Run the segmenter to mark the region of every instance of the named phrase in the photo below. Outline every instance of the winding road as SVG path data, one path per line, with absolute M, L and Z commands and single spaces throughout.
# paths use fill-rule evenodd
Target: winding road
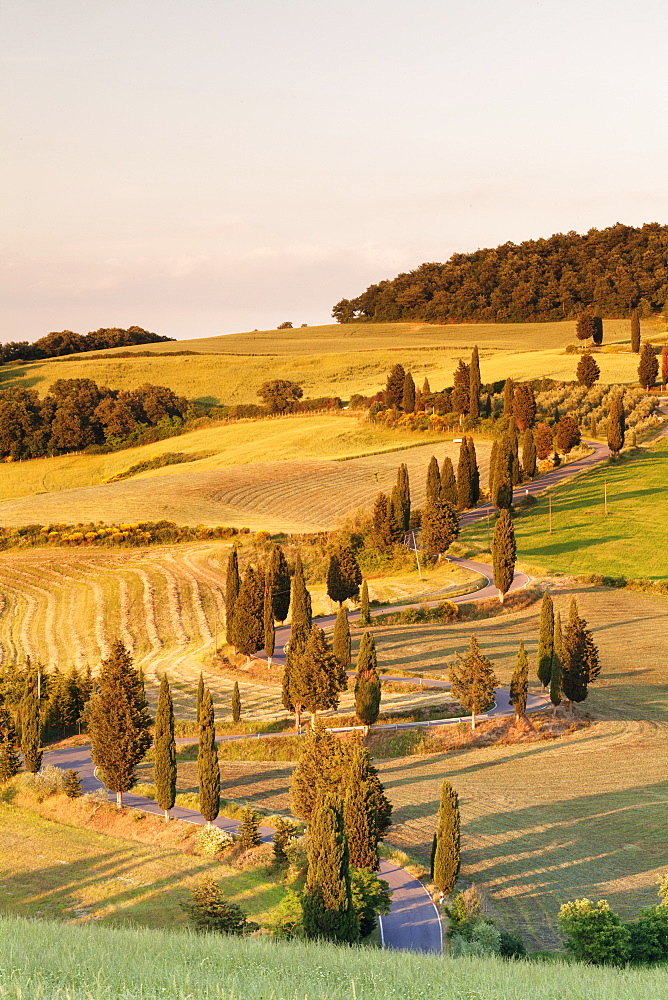
M 379 873 L 388 883 L 392 891 L 391 912 L 379 920 L 383 946 L 389 948 L 441 953 L 443 944 L 441 921 L 436 907 L 423 884 L 390 861 L 382 860 Z M 79 772 L 84 791 L 90 792 L 103 787 L 95 776 L 89 746 L 53 750 L 44 754 L 44 763 L 64 769 L 73 768 Z M 593 466 L 608 456 L 608 448 L 599 443 L 587 441 L 592 453 L 570 464 L 555 469 L 531 481 L 531 493 L 540 492 Z M 499 595 L 492 582 L 492 567 L 475 561 L 451 557 L 450 561 L 479 574 L 488 580 L 482 589 L 452 598 L 453 603 L 474 600 L 478 601 Z M 494 708 L 478 718 L 513 715 L 508 689 L 496 689 Z M 129 792 L 124 795 L 125 806 L 163 815 L 155 801 Z M 285 646 L 289 639 L 290 627 L 284 626 L 276 631 L 276 649 L 273 660 L 280 663 L 285 662 Z M 461 515 L 460 524 L 465 525 L 479 521 L 495 511 L 489 503 Z M 173 817 L 190 823 L 204 824 L 205 820 L 198 811 L 176 806 L 171 810 Z M 240 823 L 236 820 L 219 816 L 215 823 L 218 828 L 234 834 Z M 548 703 L 545 697 L 530 695 L 527 706 L 527 711 L 538 711 Z M 525 574 L 516 572 L 509 593 L 525 587 L 531 579 Z M 330 615 L 316 620 L 320 626 L 326 628 L 333 625 L 336 616 Z M 267 827 L 259 827 L 262 841 L 270 841 L 274 831 Z M 384 680 L 414 683 L 416 678 L 384 676 Z M 516 503 L 528 491 L 525 487 L 514 490 L 513 498 Z M 448 681 L 429 681 L 429 685 L 446 688 L 451 685 Z M 391 607 L 392 612 L 418 606 L 414 603 Z M 456 723 L 458 718 L 431 722 L 440 725 Z M 178 743 L 196 743 L 196 737 L 178 739 Z M 372 617 L 387 612 L 387 607 L 372 611 Z M 349 617 L 354 620 L 359 617 L 359 612 L 352 612 Z M 219 740 L 245 738 L 241 736 L 228 736 Z M 434 606 L 447 594 L 427 604 Z M 406 728 L 427 724 L 405 723 Z

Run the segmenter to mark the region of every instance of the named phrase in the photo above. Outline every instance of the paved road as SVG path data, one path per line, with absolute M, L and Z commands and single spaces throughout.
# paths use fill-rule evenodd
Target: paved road
M 379 918 L 383 947 L 424 952 L 442 952 L 442 928 L 438 910 L 422 884 L 407 872 L 388 861 L 381 861 L 380 874 L 392 889 L 392 904 L 390 913 Z

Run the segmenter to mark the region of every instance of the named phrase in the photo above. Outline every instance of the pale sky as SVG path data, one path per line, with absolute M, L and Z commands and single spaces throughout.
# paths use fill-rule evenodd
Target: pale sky
M 327 323 L 336 300 L 359 294 L 368 284 L 458 252 L 591 227 L 668 221 L 667 6 L 658 0 L 554 0 L 550 3 L 524 0 L 336 0 L 0 0 L 0 154 L 1 200 L 0 340 L 35 339 L 52 330 L 136 325 L 181 339 L 276 326 L 280 321 Z

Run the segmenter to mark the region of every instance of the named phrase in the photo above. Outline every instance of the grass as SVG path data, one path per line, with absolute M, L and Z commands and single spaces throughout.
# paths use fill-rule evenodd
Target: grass
M 30 1000 L 133 1000 L 140 996 L 145 1000 L 188 1000 L 194 996 L 203 1000 L 368 1000 L 434 1000 L 554 1000 L 662 1000 L 665 996 L 665 969 L 597 969 L 559 963 L 510 962 L 486 958 L 451 959 L 438 956 L 300 942 L 287 943 L 139 929 L 117 929 L 88 925 L 72 931 L 49 921 L 30 922 L 11 917 L 0 920 L 0 948 L 6 960 L 0 968 L 0 996 Z
M 598 467 L 551 492 L 553 535 L 549 534 L 549 494 L 542 496 L 536 505 L 528 509 L 514 520 L 519 558 L 523 563 L 562 573 L 591 574 L 662 580 L 668 579 L 668 550 L 665 544 L 668 515 L 668 442 L 663 442 L 648 449 Z M 458 542 L 470 551 L 478 551 L 487 545 L 484 525 L 478 524 L 464 530 Z M 607 482 L 608 512 L 606 517 L 604 501 Z

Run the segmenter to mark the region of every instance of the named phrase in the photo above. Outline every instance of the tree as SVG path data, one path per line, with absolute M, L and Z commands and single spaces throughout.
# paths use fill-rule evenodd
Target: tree
M 199 727 L 198 766 L 199 796 L 199 810 L 206 820 L 209 828 L 218 815 L 220 806 L 220 771 L 218 757 L 218 748 L 215 739 L 215 723 L 214 710 L 210 691 L 206 688 L 204 694 L 201 709 L 201 717 Z
M 536 453 L 539 460 L 544 460 L 548 458 L 553 450 L 553 435 L 550 426 L 544 423 L 539 423 L 534 430 L 534 439 L 536 447 Z
M 516 424 L 514 416 L 509 418 L 507 434 L 512 463 L 511 469 L 512 477 L 511 481 L 513 485 L 518 485 L 522 480 L 522 471 L 519 459 L 519 444 Z
M 173 702 L 167 676 L 163 674 L 160 685 L 154 736 L 154 777 L 156 789 L 156 801 L 165 814 L 165 821 L 170 820 L 170 810 L 175 804 L 177 771 L 176 760 L 176 749 L 174 733 L 174 723 Z
M 450 458 L 446 456 L 443 461 L 440 474 L 440 494 L 442 499 L 457 507 L 458 502 L 457 483 L 452 462 Z
M 499 599 L 502 604 L 504 597 L 513 582 L 516 558 L 516 545 L 514 529 L 509 510 L 501 509 L 495 526 L 492 547 L 494 574 L 494 583 L 499 591 Z
M 226 616 L 226 632 L 227 642 L 234 645 L 234 608 L 238 597 L 241 584 L 240 581 L 237 549 L 234 545 L 228 558 L 226 577 L 225 612 Z
M 452 695 L 471 716 L 472 729 L 475 729 L 476 715 L 486 710 L 492 703 L 494 690 L 498 683 L 491 661 L 480 650 L 476 636 L 472 634 L 468 655 L 463 658 L 457 653 L 457 660 L 449 669 Z
M 432 456 L 428 465 L 426 485 L 426 496 L 425 501 L 427 504 L 440 496 L 441 488 L 441 478 L 436 457 Z
M 197 689 L 196 704 L 196 720 L 199 726 L 201 715 L 201 708 L 205 689 L 204 686 L 203 675 L 201 671 L 200 672 Z
M 73 769 L 69 769 L 65 771 L 64 784 L 64 789 L 65 793 L 68 798 L 76 798 L 82 796 L 82 783 L 79 776 L 79 772 Z
M 521 639 L 515 669 L 511 680 L 509 701 L 514 707 L 517 722 L 525 716 L 528 693 L 528 661 L 524 647 L 523 641 Z
M 97 689 L 91 700 L 88 725 L 93 763 L 99 770 L 103 784 L 115 793 L 118 809 L 122 808 L 122 796 L 135 782 L 136 768 L 145 755 L 152 742 L 149 730 L 151 723 L 140 678 L 133 666 L 132 658 L 121 641 L 116 641 L 112 646 L 110 657 L 102 662 L 97 680 Z
M 569 611 L 569 620 L 564 633 L 562 666 L 563 672 L 563 693 L 572 708 L 574 702 L 582 702 L 587 698 L 589 685 L 598 677 L 600 670 L 598 651 L 594 643 L 591 631 L 587 629 L 587 621 L 579 615 L 576 598 L 572 597 Z
M 259 845 L 261 840 L 259 832 L 259 815 L 256 811 L 249 807 L 244 807 L 241 812 L 241 820 L 238 832 L 238 845 L 243 852 Z
M 272 838 L 274 857 L 275 861 L 280 864 L 288 860 L 287 848 L 297 839 L 297 831 L 293 822 L 283 817 L 279 816 L 275 822 L 275 832 Z
M 291 411 L 303 396 L 303 389 L 296 383 L 282 379 L 268 380 L 261 386 L 257 393 L 270 413 L 279 413 Z
M 537 660 L 537 675 L 544 691 L 549 684 L 551 676 L 554 650 L 554 611 L 553 602 L 549 592 L 545 591 L 543 595 L 541 607 Z
M 440 497 L 428 500 L 423 511 L 421 544 L 424 551 L 431 555 L 440 555 L 446 552 L 459 533 L 459 521 L 457 512 L 454 506 Z
M 353 906 L 359 922 L 360 934 L 362 938 L 367 937 L 376 927 L 378 914 L 386 914 L 390 912 L 392 896 L 388 883 L 378 877 L 374 872 L 364 869 L 351 867 L 351 886 Z
M 477 462 L 477 456 L 474 442 L 472 437 L 466 438 L 468 451 L 471 492 L 470 496 L 471 500 L 471 506 L 475 506 L 480 498 L 480 474 Z
M 478 347 L 474 345 L 472 352 L 469 374 L 469 413 L 472 419 L 477 421 L 479 419 L 480 407 L 480 396 L 481 380 Z
M 381 695 L 381 686 L 377 668 L 377 660 L 374 637 L 371 633 L 365 632 L 361 638 L 357 662 L 357 673 L 355 687 L 355 701 L 357 718 L 365 726 L 373 725 L 378 718 Z
M 299 702 L 292 702 L 292 676 L 299 668 L 301 655 L 304 649 L 311 630 L 312 620 L 311 598 L 305 584 L 301 555 L 298 551 L 296 558 L 292 589 L 291 618 L 290 640 L 287 647 L 286 660 L 283 676 L 283 684 L 282 701 L 286 710 L 295 713 L 297 732 L 300 728 L 303 705 Z
M 348 847 L 340 800 L 333 796 L 326 796 L 314 811 L 308 837 L 308 870 L 303 898 L 304 931 L 307 938 L 319 938 L 338 943 L 354 943 L 360 938 L 359 923 L 352 903 L 351 882 Z
M 394 539 L 399 541 L 402 537 L 404 532 L 403 526 L 404 520 L 404 507 L 401 494 L 399 487 L 395 484 L 392 489 L 390 497 L 389 508 L 390 522 L 391 532 Z
M 404 380 L 401 405 L 405 413 L 411 413 L 415 412 L 416 393 L 414 381 L 410 372 L 406 372 Z
M 523 431 L 533 427 L 535 420 L 537 410 L 534 392 L 532 386 L 528 383 L 518 383 L 515 388 L 513 402 L 513 414 L 516 420 L 518 428 Z
M 5 784 L 20 771 L 20 762 L 17 750 L 17 743 L 16 734 L 10 711 L 2 694 L 0 694 L 0 785 Z
M 668 343 L 664 343 L 662 349 L 661 358 L 661 362 L 662 382 L 664 386 L 668 383 Z
M 457 367 L 453 375 L 452 408 L 460 414 L 460 422 L 469 411 L 470 405 L 470 369 L 468 365 L 460 359 Z
M 641 340 L 640 320 L 638 308 L 633 308 L 630 315 L 631 333 L 631 351 L 634 353 L 639 353 Z
M 402 364 L 396 364 L 388 374 L 384 396 L 384 400 L 386 407 L 400 407 L 403 400 L 404 383 L 406 374 Z
M 607 440 L 609 450 L 613 459 L 617 459 L 624 445 L 625 433 L 625 416 L 623 406 L 623 400 L 622 396 L 617 394 L 613 396 L 610 406 L 608 421 Z
M 266 580 L 265 585 L 263 608 L 263 638 L 264 648 L 267 658 L 268 669 L 271 667 L 272 659 L 275 649 L 275 636 L 274 613 L 272 598 L 272 593 L 269 580 Z
M 434 873 L 434 869 L 435 857 L 437 846 L 438 840 L 437 835 L 438 834 L 434 833 L 432 840 L 430 855 L 430 866 L 429 870 L 430 874 L 430 878 L 433 882 Z
M 458 795 L 452 785 L 447 780 L 442 783 L 433 866 L 433 882 L 444 894 L 450 894 L 454 888 L 460 871 L 460 813 Z
M 21 710 L 21 748 L 25 768 L 28 772 L 35 773 L 39 771 L 42 763 L 41 730 L 40 707 L 36 688 L 31 685 L 22 699 Z
M 522 467 L 526 476 L 531 479 L 535 476 L 537 468 L 537 455 L 533 429 L 528 428 L 523 432 L 522 445 Z
M 594 358 L 589 352 L 584 352 L 580 358 L 577 366 L 576 373 L 577 380 L 579 384 L 591 389 L 600 376 L 600 369 Z
M 364 580 L 361 588 L 360 605 L 360 624 L 365 627 L 371 625 L 371 619 L 368 589 L 368 585 L 366 580 Z
M 493 503 L 499 510 L 509 508 L 512 503 L 513 487 L 513 473 L 514 457 L 512 439 L 506 431 L 499 440 L 494 442 L 491 455 L 489 472 L 490 482 L 490 491 Z
M 554 646 L 552 658 L 550 685 L 550 700 L 553 706 L 553 714 L 556 715 L 556 709 L 561 703 L 563 692 L 563 639 L 560 613 L 558 612 L 556 616 L 554 635 Z
M 410 525 L 410 514 L 411 508 L 410 487 L 408 471 L 407 465 L 402 463 L 399 467 L 397 477 L 397 489 L 400 497 L 401 519 L 401 527 L 403 532 L 408 532 Z
M 232 719 L 235 724 L 239 722 L 241 717 L 241 700 L 238 682 L 235 680 L 231 701 L 231 709 Z
M 369 756 L 367 749 L 360 745 L 353 746 L 348 766 L 348 786 L 345 794 L 343 810 L 344 824 L 348 843 L 350 863 L 353 868 L 374 871 L 378 868 L 378 843 L 374 791 L 368 775 Z
M 588 312 L 584 312 L 577 318 L 576 329 L 576 335 L 579 340 L 586 341 L 593 338 L 596 332 L 596 324 L 594 321 L 594 317 Z
M 344 745 L 318 720 L 315 727 L 308 731 L 300 742 L 299 756 L 290 787 L 290 801 L 293 814 L 309 824 L 318 800 L 329 792 L 335 792 L 340 789 L 344 772 Z
M 328 647 L 324 632 L 314 625 L 305 646 L 298 655 L 295 667 L 290 677 L 290 699 L 295 706 L 300 705 L 311 713 L 313 726 L 318 711 L 337 708 L 340 692 L 347 688 L 347 677 L 344 670 Z
M 623 923 L 618 915 L 612 911 L 606 900 L 600 900 L 596 905 L 588 899 L 584 898 L 568 902 L 560 907 L 558 919 L 559 929 L 565 940 L 566 949 L 572 954 L 577 961 L 595 965 L 610 965 L 621 966 L 627 963 L 629 956 L 630 931 Z
M 327 592 L 330 599 L 337 602 L 341 605 L 344 601 L 350 598 L 357 599 L 359 595 L 359 589 L 362 582 L 362 575 L 359 565 L 351 548 L 347 546 L 340 546 L 330 557 L 327 578 Z
M 556 431 L 556 440 L 557 446 L 563 454 L 568 454 L 572 449 L 580 444 L 581 438 L 581 433 L 576 418 L 568 414 L 560 418 Z
M 393 525 L 390 515 L 390 507 L 388 498 L 385 493 L 380 492 L 375 498 L 372 516 L 372 527 L 374 544 L 381 550 L 388 548 L 392 545 L 394 540 Z
M 513 412 L 514 396 L 515 387 L 512 379 L 508 378 L 504 383 L 503 396 L 503 415 L 507 417 L 511 416 Z
M 658 374 L 658 362 L 653 345 L 649 341 L 644 341 L 641 348 L 638 369 L 638 376 L 639 384 L 648 392 L 656 382 Z
M 593 341 L 596 346 L 600 346 L 603 341 L 603 322 L 602 318 L 598 316 L 594 316 L 593 319 L 595 325 L 595 329 L 593 335 Z
M 472 478 L 470 464 L 470 456 L 466 437 L 464 437 L 460 445 L 460 451 L 458 463 L 457 478 L 458 506 L 463 510 L 468 510 L 473 504 L 473 495 Z
M 233 619 L 234 623 L 234 645 L 237 651 L 249 657 L 264 647 L 264 579 L 262 573 L 249 565 L 246 570 L 235 606 Z
M 280 546 L 275 544 L 272 548 L 266 575 L 266 582 L 271 594 L 271 600 L 273 612 L 273 618 L 283 624 L 288 615 L 291 591 L 291 582 L 288 562 Z
M 238 905 L 227 901 L 223 896 L 222 891 L 211 875 L 207 876 L 200 885 L 190 891 L 190 902 L 183 904 L 183 908 L 189 916 L 196 930 L 202 932 L 215 932 L 227 934 L 242 935 L 254 929 L 257 925 L 249 924 L 245 915 Z
M 343 670 L 347 670 L 351 662 L 351 638 L 347 610 L 346 606 L 341 606 L 338 611 L 333 631 L 332 650 L 337 661 Z

